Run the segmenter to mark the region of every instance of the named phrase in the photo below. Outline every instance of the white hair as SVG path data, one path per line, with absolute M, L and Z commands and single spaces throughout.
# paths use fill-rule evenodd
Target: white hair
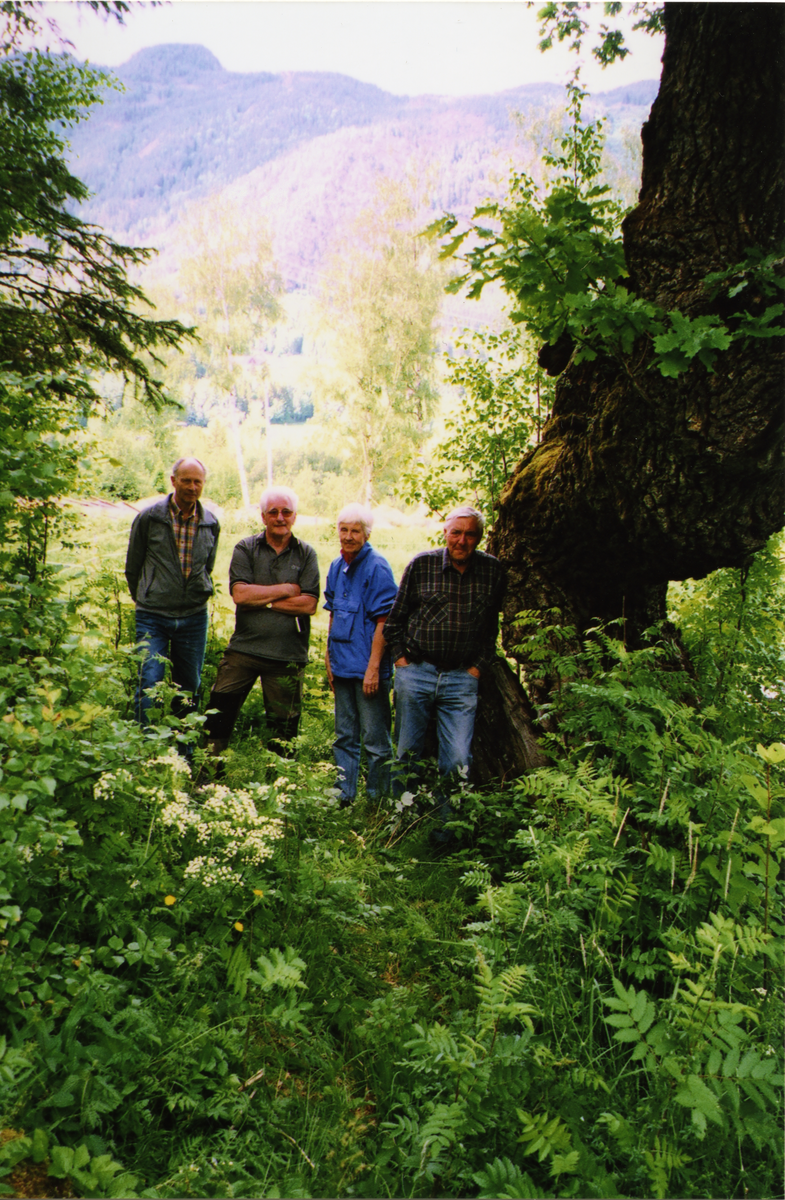
M 453 520 L 461 518 L 473 518 L 477 525 L 477 529 L 480 540 L 484 532 L 484 519 L 481 513 L 474 508 L 468 505 L 463 505 L 455 508 L 449 512 L 445 518 L 444 527 L 445 533 Z
M 260 500 L 261 513 L 265 513 L 271 500 L 276 499 L 283 500 L 296 513 L 298 510 L 298 495 L 290 488 L 282 486 L 272 486 L 267 488 L 262 492 Z
M 203 463 L 199 459 L 194 456 L 187 456 L 178 459 L 171 468 L 171 477 L 176 478 L 180 470 L 185 463 L 195 463 L 201 468 L 206 480 L 207 474 L 207 469 Z
M 373 516 L 370 508 L 355 502 L 342 507 L 337 517 L 336 526 L 339 527 L 341 523 L 361 523 L 366 539 L 369 538 L 373 527 Z

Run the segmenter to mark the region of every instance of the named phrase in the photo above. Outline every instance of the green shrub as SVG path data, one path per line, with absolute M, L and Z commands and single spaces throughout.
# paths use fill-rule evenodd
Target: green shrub
M 777 1195 L 780 1177 L 783 788 L 785 749 L 772 735 L 773 718 L 744 664 L 759 663 L 763 687 L 774 689 L 777 576 L 772 559 L 752 569 L 734 663 L 720 677 L 710 650 L 739 594 L 706 580 L 710 619 L 701 624 L 697 588 L 684 620 L 687 642 L 702 630 L 695 675 L 683 672 L 664 638 L 633 654 L 600 629 L 583 641 L 545 631 L 538 651 L 561 681 L 550 765 L 500 789 L 463 790 L 454 824 L 463 848 L 453 859 L 431 862 L 422 821 L 387 805 L 337 806 L 331 757 L 331 701 L 318 660 L 307 672 L 305 716 L 295 760 L 282 760 L 264 748 L 259 707 L 250 700 L 218 783 L 176 753 L 183 739 L 198 739 L 201 715 L 176 720 L 164 683 L 157 722 L 145 735 L 127 718 L 136 662 L 110 570 L 98 575 L 85 596 L 59 591 L 58 573 L 7 585 L 0 597 L 0 873 L 2 1047 L 0 1111 L 4 1126 L 21 1132 L 0 1167 L 25 1154 L 84 1195 L 231 1196 L 558 1196 Z

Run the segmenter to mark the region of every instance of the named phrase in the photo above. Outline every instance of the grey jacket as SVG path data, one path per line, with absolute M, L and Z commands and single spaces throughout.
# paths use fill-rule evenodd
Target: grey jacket
M 132 525 L 126 561 L 125 573 L 131 595 L 138 607 L 176 617 L 189 616 L 204 608 L 214 591 L 211 576 L 214 567 L 220 530 L 218 519 L 198 503 L 199 521 L 194 540 L 192 569 L 187 579 L 183 575 L 167 496 L 162 500 L 139 513 Z

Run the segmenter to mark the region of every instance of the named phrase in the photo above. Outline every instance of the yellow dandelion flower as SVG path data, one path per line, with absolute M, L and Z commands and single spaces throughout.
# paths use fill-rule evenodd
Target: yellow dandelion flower
M 239 932 L 242 932 L 244 928 L 242 921 L 235 921 L 233 928 Z
M 253 894 L 258 897 L 263 897 L 264 893 L 262 889 L 254 888 L 253 890 Z
M 176 897 L 170 894 L 164 897 L 164 904 L 170 907 L 176 903 Z

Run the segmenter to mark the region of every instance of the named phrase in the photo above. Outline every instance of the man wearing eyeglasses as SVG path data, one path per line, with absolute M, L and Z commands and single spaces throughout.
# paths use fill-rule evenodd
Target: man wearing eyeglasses
M 452 817 L 449 796 L 457 781 L 468 774 L 480 676 L 491 664 L 495 656 L 499 614 L 505 586 L 504 570 L 496 558 L 476 549 L 485 529 L 482 515 L 476 509 L 463 505 L 447 515 L 444 527 L 445 548 L 418 554 L 405 569 L 395 602 L 384 626 L 384 639 L 391 649 L 395 670 L 397 760 L 393 774 L 393 790 L 398 796 L 416 780 L 418 765 L 423 756 L 428 722 L 433 712 L 437 720 L 439 784 L 437 796 L 439 826 L 431 836 L 436 849 L 449 849 L 456 839 L 442 825 Z
M 216 756 L 226 749 L 240 710 L 258 677 L 262 687 L 270 747 L 280 753 L 291 754 L 291 743 L 298 733 L 301 708 L 303 679 L 308 656 L 310 617 L 316 610 L 320 590 L 319 569 L 315 550 L 292 533 L 297 514 L 298 498 L 290 488 L 274 487 L 266 489 L 261 496 L 262 533 L 242 539 L 235 547 L 230 566 L 230 593 L 236 606 L 236 628 L 220 663 L 207 708 L 218 710 L 207 717 L 208 752 Z

